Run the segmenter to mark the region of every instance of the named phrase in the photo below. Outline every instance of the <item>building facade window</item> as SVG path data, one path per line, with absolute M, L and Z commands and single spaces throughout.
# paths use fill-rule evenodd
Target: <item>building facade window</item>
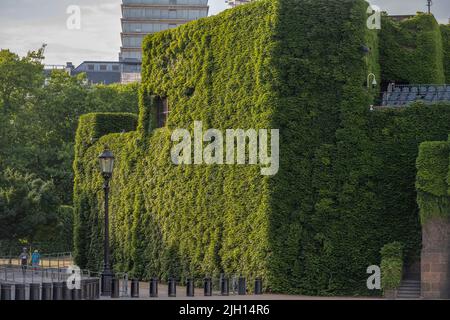
M 168 104 L 168 100 L 167 97 L 163 97 L 165 98 L 158 98 L 156 102 L 157 125 L 159 129 L 160 128 L 166 126 L 167 122 L 168 116 L 170 112 Z
M 88 71 L 94 71 L 95 69 L 95 65 L 91 64 L 90 63 L 87 67 Z
M 100 71 L 107 71 L 107 65 L 100 65 Z

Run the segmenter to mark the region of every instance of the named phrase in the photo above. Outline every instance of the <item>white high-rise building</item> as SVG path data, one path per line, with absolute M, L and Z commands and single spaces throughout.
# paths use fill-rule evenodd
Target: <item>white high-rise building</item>
M 254 0 L 225 0 L 226 3 L 231 7 L 235 7 L 240 5 L 249 3 L 253 1 Z
M 149 34 L 176 27 L 187 22 L 208 16 L 208 0 L 122 0 L 122 34 L 121 32 L 122 45 L 120 55 L 120 60 L 136 59 L 138 61 L 142 61 L 142 42 L 144 37 Z

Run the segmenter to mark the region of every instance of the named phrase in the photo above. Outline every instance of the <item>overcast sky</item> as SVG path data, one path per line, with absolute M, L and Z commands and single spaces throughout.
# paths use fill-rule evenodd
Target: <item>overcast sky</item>
M 120 0 L 0 0 L 0 48 L 7 48 L 23 56 L 29 50 L 37 49 L 44 43 L 48 44 L 45 64 L 64 64 L 68 61 L 78 64 L 85 60 L 117 60 L 120 46 L 121 18 Z M 426 11 L 426 0 L 371 0 L 370 2 L 379 6 L 382 10 L 387 11 L 391 14 L 413 14 L 418 11 Z M 81 9 L 81 30 L 69 30 L 65 24 L 69 16 L 66 11 L 70 5 L 78 5 Z M 450 16 L 450 0 L 434 0 L 433 12 L 441 23 L 447 23 Z M 210 14 L 215 14 L 227 8 L 224 0 L 209 0 Z

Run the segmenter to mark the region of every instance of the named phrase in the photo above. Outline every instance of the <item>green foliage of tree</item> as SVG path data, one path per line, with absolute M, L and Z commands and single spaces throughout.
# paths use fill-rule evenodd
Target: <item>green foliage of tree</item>
M 10 101 L 20 93 L 24 96 L 20 104 L 18 99 L 14 99 L 14 103 L 10 103 L 7 113 L 0 117 L 2 132 L 0 150 L 0 158 L 4 166 L 14 167 L 20 170 L 34 173 L 45 180 L 52 180 L 58 187 L 58 194 L 63 204 L 70 204 L 72 197 L 73 174 L 71 169 L 73 161 L 75 135 L 78 119 L 82 115 L 93 111 L 100 112 L 115 112 L 124 111 L 137 112 L 137 102 L 138 84 L 124 85 L 115 84 L 108 86 L 104 85 L 90 86 L 86 84 L 86 76 L 82 74 L 72 77 L 63 71 L 53 71 L 50 77 L 43 86 L 42 64 L 28 57 L 21 59 L 4 49 L 0 54 L 8 56 L 9 60 L 0 61 L 0 68 L 12 68 L 15 73 L 5 74 L 5 80 L 9 84 L 8 88 L 17 88 L 8 95 L 1 91 L 0 98 Z M 42 81 L 26 82 L 26 86 L 12 80 L 17 76 L 30 79 L 36 78 Z
M 21 239 L 32 242 L 43 235 L 47 233 L 57 220 L 57 212 L 59 205 L 59 200 L 57 196 L 54 184 L 50 181 L 45 181 L 32 174 L 23 174 L 11 169 L 7 169 L 1 174 L 0 181 L 0 240 Z
M 92 86 L 87 84 L 85 74 L 72 77 L 63 71 L 53 71 L 48 79 L 44 82 L 43 63 L 43 48 L 22 58 L 7 50 L 0 50 L 0 171 L 10 168 L 34 179 L 41 179 L 58 187 L 52 189 L 59 205 L 72 204 L 74 147 L 76 130 L 80 116 L 93 111 L 100 112 L 117 112 L 121 111 L 138 112 L 138 84 L 123 85 L 117 84 Z M 59 209 L 46 213 L 56 215 L 56 221 L 44 231 L 36 233 L 34 224 L 30 224 L 29 234 L 4 233 L 13 246 L 25 238 L 32 241 L 55 243 L 55 247 L 45 243 L 45 250 L 67 251 L 71 250 L 72 234 L 68 232 L 71 221 L 68 217 L 70 210 L 63 206 Z M 9 205 L 8 215 L 21 215 L 18 198 L 16 206 Z M 36 210 L 31 210 L 30 215 L 39 214 Z
M 31 93 L 42 84 L 44 80 L 43 72 L 43 66 L 41 62 L 43 58 L 43 48 L 36 51 L 29 52 L 26 56 L 22 58 L 8 50 L 0 50 L 0 109 L 3 114 L 7 114 L 12 111 L 12 109 L 19 105 L 24 104 Z

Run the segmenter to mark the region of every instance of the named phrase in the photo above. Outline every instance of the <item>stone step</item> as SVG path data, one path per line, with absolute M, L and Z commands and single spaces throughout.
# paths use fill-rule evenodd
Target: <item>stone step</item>
M 403 284 L 405 283 L 418 284 L 420 285 L 420 280 L 402 280 L 401 284 L 402 283 Z
M 415 295 L 419 296 L 420 295 L 420 291 L 397 291 L 397 294 L 400 295 Z
M 419 286 L 412 286 L 402 285 L 397 289 L 400 290 L 404 289 L 409 290 L 419 290 L 420 292 L 421 287 Z
M 397 299 L 418 299 L 420 298 L 421 290 L 421 284 L 420 280 L 407 279 L 403 280 L 402 280 L 401 284 L 399 287 L 397 291 Z
M 420 296 L 420 294 L 397 294 L 397 298 L 419 298 Z

